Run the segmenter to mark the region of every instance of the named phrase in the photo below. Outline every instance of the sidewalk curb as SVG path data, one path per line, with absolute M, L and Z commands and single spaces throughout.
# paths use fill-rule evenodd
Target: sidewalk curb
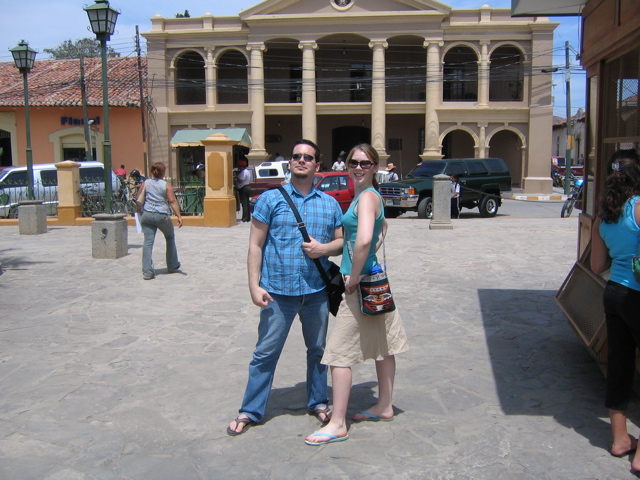
M 515 200 L 541 201 L 564 201 L 567 199 L 567 195 L 558 195 L 536 194 L 531 194 L 527 195 L 513 195 L 511 198 Z

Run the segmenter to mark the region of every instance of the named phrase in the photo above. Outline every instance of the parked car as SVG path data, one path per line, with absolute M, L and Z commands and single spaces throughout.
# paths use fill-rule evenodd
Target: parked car
M 339 203 L 344 214 L 347 211 L 355 195 L 353 182 L 347 172 L 319 172 L 314 175 L 314 187 L 328 194 L 336 199 Z
M 565 176 L 566 172 L 566 157 L 562 156 L 553 156 L 551 160 L 551 175 L 554 179 L 554 173 L 560 175 Z M 574 177 L 582 177 L 584 174 L 584 166 L 579 164 L 571 164 L 571 172 Z
M 433 177 L 438 174 L 451 175 L 455 173 L 460 175 L 459 181 L 461 186 L 460 205 L 469 209 L 478 207 L 481 216 L 488 217 L 495 216 L 501 203 L 501 192 L 511 190 L 511 176 L 504 160 L 497 158 L 483 158 L 479 159 L 448 159 L 420 162 L 401 180 L 380 184 L 380 191 L 385 203 L 385 217 L 394 218 L 407 211 L 417 211 L 419 218 L 431 218 L 433 214 Z
M 0 218 L 17 218 L 18 203 L 23 200 L 27 200 L 27 166 L 18 166 L 14 167 L 5 167 L 0 170 Z M 33 165 L 34 193 L 34 198 L 42 201 L 47 207 L 47 215 L 56 215 L 58 202 L 57 179 L 57 169 L 54 163 Z M 88 194 L 96 196 L 104 196 L 104 165 L 100 162 L 93 161 L 89 162 L 80 162 L 80 187 Z M 113 171 L 111 172 L 112 190 L 115 194 L 122 184 Z
M 343 212 L 346 212 L 354 196 L 354 185 L 347 172 L 336 172 L 328 171 L 326 172 L 319 172 L 315 174 L 313 183 L 316 188 L 335 198 L 340 205 Z M 250 200 L 250 208 L 252 210 L 260 194 L 252 196 Z M 279 184 L 272 188 L 276 188 L 280 186 Z

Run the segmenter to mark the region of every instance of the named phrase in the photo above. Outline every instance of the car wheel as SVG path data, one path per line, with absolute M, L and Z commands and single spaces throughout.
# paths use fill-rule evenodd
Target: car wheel
M 18 206 L 14 205 L 9 209 L 8 216 L 7 218 L 16 219 L 18 218 Z
M 397 218 L 401 213 L 398 209 L 392 208 L 394 209 L 386 208 L 385 207 L 384 212 L 385 218 Z
M 480 203 L 479 208 L 480 213 L 481 217 L 492 217 L 496 216 L 498 209 L 498 202 L 496 198 L 492 195 L 488 195 L 483 197 Z
M 418 203 L 418 217 L 422 219 L 431 219 L 433 216 L 433 205 L 431 197 L 425 197 Z

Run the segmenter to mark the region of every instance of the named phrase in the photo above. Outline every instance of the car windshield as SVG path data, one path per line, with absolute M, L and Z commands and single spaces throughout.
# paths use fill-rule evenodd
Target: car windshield
M 420 163 L 410 171 L 406 176 L 410 178 L 423 177 L 432 177 L 438 174 L 442 174 L 445 166 L 445 162 L 435 161 L 426 162 Z
M 313 181 L 313 185 L 314 187 L 325 177 L 319 176 L 314 176 Z

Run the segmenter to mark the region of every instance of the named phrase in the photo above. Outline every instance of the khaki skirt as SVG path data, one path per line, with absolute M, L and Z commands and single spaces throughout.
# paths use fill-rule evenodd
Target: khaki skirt
M 387 356 L 402 353 L 409 349 L 406 335 L 398 309 L 384 315 L 368 316 L 361 313 L 359 296 L 357 291 L 352 294 L 345 293 L 345 301 L 341 305 L 333 328 L 330 334 L 321 363 L 332 366 L 347 367 L 363 363 L 366 359 L 382 360 Z

